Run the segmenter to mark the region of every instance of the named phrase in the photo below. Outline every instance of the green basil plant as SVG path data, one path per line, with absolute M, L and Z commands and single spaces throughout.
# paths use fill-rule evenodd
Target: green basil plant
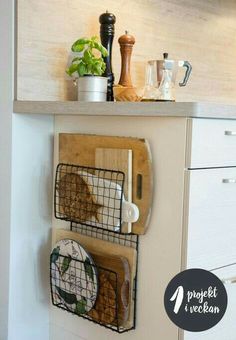
M 108 53 L 107 49 L 98 41 L 98 37 L 93 36 L 91 39 L 83 38 L 79 39 L 73 43 L 71 48 L 72 52 L 80 52 L 82 56 L 78 56 L 73 59 L 69 67 L 65 72 L 70 76 L 77 72 L 80 77 L 86 75 L 90 75 L 101 76 L 104 72 L 106 68 L 106 65 L 102 57 L 107 57 Z M 99 58 L 94 54 L 94 49 L 101 53 Z

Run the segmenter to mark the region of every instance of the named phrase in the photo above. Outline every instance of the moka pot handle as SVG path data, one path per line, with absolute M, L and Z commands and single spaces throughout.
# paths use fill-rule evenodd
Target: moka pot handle
M 181 61 L 183 62 L 179 62 L 179 66 L 186 67 L 186 71 L 183 81 L 179 83 L 179 85 L 180 87 L 185 86 L 186 86 L 187 83 L 190 75 L 192 71 L 192 67 L 190 63 L 187 61 Z

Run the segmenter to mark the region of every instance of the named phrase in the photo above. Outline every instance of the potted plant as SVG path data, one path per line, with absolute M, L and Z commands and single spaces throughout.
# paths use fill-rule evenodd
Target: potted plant
M 79 55 L 74 58 L 71 63 L 69 67 L 66 71 L 69 76 L 74 76 L 77 72 L 78 78 L 78 101 L 106 101 L 107 87 L 107 83 L 108 79 L 102 76 L 106 68 L 106 65 L 102 57 L 108 56 L 108 52 L 106 48 L 98 41 L 98 37 L 92 37 L 91 39 L 83 38 L 79 39 L 73 43 L 71 48 L 72 52 L 79 52 Z

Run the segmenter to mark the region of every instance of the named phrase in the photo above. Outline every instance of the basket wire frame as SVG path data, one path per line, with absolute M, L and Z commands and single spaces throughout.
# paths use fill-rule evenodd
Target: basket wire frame
M 117 277 L 117 273 L 102 267 L 89 264 L 97 271 L 99 280 L 98 285 L 99 288 L 104 288 L 104 282 L 106 282 L 106 289 L 100 289 L 95 303 L 91 297 L 86 277 L 84 262 L 74 258 L 70 263 L 67 273 L 58 274 L 63 266 L 64 261 L 70 258 L 66 256 L 60 255 L 57 261 L 57 267 L 53 267 L 52 254 L 50 258 L 50 281 L 52 301 L 53 305 L 71 313 L 100 324 L 107 328 L 114 329 L 119 329 L 118 302 L 117 298 L 118 294 Z M 72 293 L 75 288 L 70 288 L 81 285 L 81 280 L 83 280 L 84 289 L 82 291 L 83 293 L 81 301 L 86 301 L 92 308 L 88 311 L 83 310 L 83 306 L 79 305 L 80 309 L 77 308 L 76 296 Z M 85 278 L 81 279 L 81 272 L 83 272 Z M 79 275 L 80 280 L 77 280 Z
M 71 231 L 77 232 L 83 235 L 107 241 L 136 249 L 137 249 L 138 243 L 138 235 L 130 233 L 129 234 L 125 234 L 113 232 L 103 229 L 86 226 L 82 224 L 72 222 L 70 226 Z
M 118 244 L 136 249 L 137 253 L 136 262 L 136 270 L 134 282 L 132 295 L 133 299 L 133 324 L 128 328 L 124 328 L 119 326 L 119 324 L 117 328 L 112 326 L 111 330 L 121 333 L 127 332 L 136 328 L 137 303 L 137 296 L 138 274 L 138 265 L 139 243 L 139 235 L 133 234 L 124 234 L 108 231 L 110 230 L 104 230 L 97 228 L 88 227 L 81 224 L 71 222 L 70 226 L 70 230 L 74 232 L 78 232 L 80 234 L 107 241 L 109 242 Z M 90 320 L 92 321 L 96 323 L 96 321 Z M 105 327 L 105 325 L 101 325 Z M 111 327 L 106 327 L 109 328 Z
M 57 300 L 55 297 L 55 281 L 53 281 L 54 273 L 52 267 L 52 253 L 50 259 L 50 277 L 51 297 L 53 305 L 68 312 L 111 330 L 120 333 L 124 333 L 136 328 L 137 290 L 138 260 L 139 235 L 122 235 L 115 233 L 111 233 L 115 235 L 109 235 L 111 232 L 105 230 L 103 231 L 99 230 L 96 234 L 98 238 L 123 245 L 129 246 L 137 250 L 137 256 L 136 271 L 132 296 L 133 301 L 129 304 L 133 303 L 133 317 L 132 324 L 128 327 L 124 327 L 120 322 L 118 314 L 119 306 L 117 297 L 118 293 L 117 284 L 118 280 L 117 273 L 109 269 L 99 266 L 90 264 L 97 269 L 99 281 L 98 289 L 98 297 L 93 309 L 104 315 L 102 319 L 96 318 L 92 312 L 82 314 L 75 311 L 75 309 L 69 308 L 67 304 Z M 111 295 L 114 295 L 115 290 L 115 302 L 113 298 L 113 303 L 108 303 L 109 289 L 104 296 L 104 293 L 100 293 L 101 283 L 100 281 L 101 275 L 105 276 L 111 284 L 112 288 Z M 94 233 L 94 229 L 86 233 L 86 226 L 71 223 L 71 230 L 75 232 L 81 233 L 84 235 L 91 236 L 91 231 Z M 57 280 L 57 284 L 62 290 L 65 286 L 65 281 L 68 279 L 63 278 L 63 280 Z M 97 306 L 97 302 L 102 295 L 105 300 L 105 304 L 99 303 L 99 307 Z M 60 254 L 60 266 L 63 266 L 63 259 L 67 257 Z M 73 261 L 82 263 L 84 262 L 73 258 Z M 109 318 L 113 318 L 113 322 L 108 323 Z M 66 284 L 70 284 L 69 279 Z M 71 293 L 69 289 L 67 293 Z
M 56 171 L 54 197 L 54 210 L 56 218 L 89 226 L 116 232 L 122 232 L 122 205 L 125 174 L 119 171 L 60 163 L 57 167 Z
M 115 312 L 115 317 L 112 323 L 104 322 L 95 318 L 87 313 L 79 314 L 72 310 L 70 310 L 66 304 L 58 303 L 55 299 L 53 286 L 52 275 L 50 275 L 52 302 L 57 307 L 116 332 L 121 333 L 127 332 L 136 328 L 137 285 L 138 265 L 139 235 L 128 233 L 122 233 L 122 203 L 125 173 L 118 171 L 104 169 L 60 163 L 57 167 L 56 172 L 54 196 L 54 207 L 55 217 L 70 222 L 70 230 L 84 235 L 114 243 L 133 248 L 137 250 L 137 259 L 135 276 L 132 295 L 132 300 L 129 305 L 133 304 L 133 317 L 132 324 L 128 327 L 124 327 L 120 322 L 118 314 L 119 306 L 117 299 L 117 273 L 102 267 L 96 266 L 100 283 L 100 275 L 103 274 L 111 278 L 113 289 L 115 286 L 116 298 L 115 308 L 113 305 L 113 315 Z M 108 212 L 104 207 L 97 207 L 96 204 L 106 205 L 108 203 L 110 207 L 109 213 L 110 219 L 107 218 Z M 88 197 L 90 193 L 97 199 L 92 201 Z M 76 198 L 76 193 L 82 197 Z M 78 198 L 79 204 L 75 205 Z M 81 200 L 87 202 L 81 204 Z M 89 188 L 85 189 L 87 183 Z M 99 221 L 95 220 L 97 215 Z M 104 192 L 104 182 L 106 189 Z M 100 293 L 99 287 L 98 298 Z

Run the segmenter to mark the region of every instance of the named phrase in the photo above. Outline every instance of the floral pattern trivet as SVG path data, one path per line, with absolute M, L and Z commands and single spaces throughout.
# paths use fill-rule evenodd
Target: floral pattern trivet
M 76 241 L 68 239 L 64 239 L 56 243 L 51 255 L 51 284 L 54 304 L 59 305 L 68 310 L 77 314 L 84 314 L 89 312 L 93 307 L 96 301 L 98 290 L 98 274 L 93 260 L 88 252 Z

